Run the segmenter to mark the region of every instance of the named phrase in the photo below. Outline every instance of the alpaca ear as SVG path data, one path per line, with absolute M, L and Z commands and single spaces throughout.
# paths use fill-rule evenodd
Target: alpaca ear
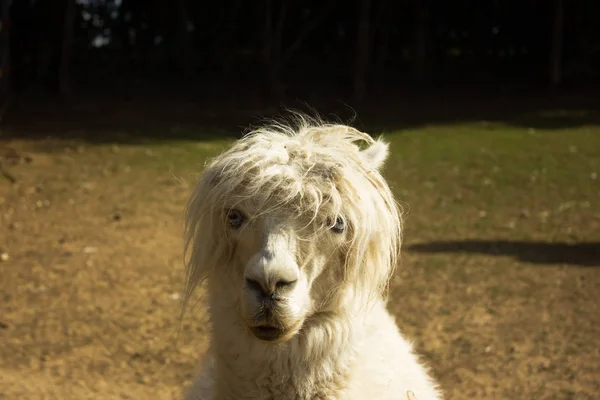
M 377 141 L 369 147 L 361 152 L 365 159 L 374 169 L 379 170 L 383 165 L 388 156 L 389 152 L 389 145 L 382 141 Z

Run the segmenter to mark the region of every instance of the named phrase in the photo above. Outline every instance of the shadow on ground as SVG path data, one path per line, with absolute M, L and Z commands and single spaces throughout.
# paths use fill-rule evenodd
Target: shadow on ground
M 600 97 L 588 92 L 554 92 L 513 90 L 501 92 L 460 88 L 432 92 L 406 91 L 393 95 L 372 96 L 368 101 L 354 103 L 335 96 L 284 99 L 278 102 L 268 101 L 250 91 L 242 96 L 226 93 L 219 96 L 185 94 L 184 90 L 165 92 L 160 90 L 123 96 L 118 93 L 98 93 L 86 92 L 68 100 L 32 95 L 14 97 L 4 112 L 0 139 L 22 138 L 35 140 L 51 138 L 82 141 L 91 144 L 111 143 L 130 144 L 176 140 L 197 140 L 239 138 L 251 125 L 256 125 L 273 116 L 284 115 L 287 108 L 314 114 L 316 110 L 325 120 L 349 123 L 371 134 L 388 131 L 417 128 L 427 125 L 486 121 L 533 129 L 560 129 L 594 125 L 600 126 Z
M 569 264 L 589 267 L 600 266 L 600 243 L 593 242 L 570 244 L 566 243 L 507 241 L 464 240 L 466 241 L 440 241 L 409 245 L 407 250 L 423 253 L 475 253 L 479 254 L 516 257 L 519 261 L 539 264 Z

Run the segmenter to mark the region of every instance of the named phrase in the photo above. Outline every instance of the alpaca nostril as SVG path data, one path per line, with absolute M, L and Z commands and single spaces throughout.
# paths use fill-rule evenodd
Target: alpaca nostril
M 253 279 L 247 278 L 246 279 L 246 285 L 252 290 L 262 295 L 263 296 L 267 296 L 267 292 L 259 282 Z
M 275 287 L 276 291 L 279 290 L 287 289 L 291 288 L 296 285 L 297 280 L 289 281 L 285 280 L 281 280 L 275 283 Z
M 274 285 L 263 285 L 258 281 L 250 278 L 246 278 L 246 286 L 250 289 L 258 293 L 264 297 L 271 297 L 275 296 L 277 292 L 284 291 L 293 288 L 298 280 L 289 281 L 287 280 L 281 280 L 277 281 Z

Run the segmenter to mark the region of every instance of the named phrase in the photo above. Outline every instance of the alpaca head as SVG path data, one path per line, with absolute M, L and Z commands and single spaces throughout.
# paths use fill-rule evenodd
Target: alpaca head
M 256 130 L 236 142 L 230 149 L 208 163 L 187 208 L 186 250 L 189 250 L 186 299 L 201 281 L 206 279 L 211 295 L 240 321 L 251 335 L 262 341 L 283 342 L 297 334 L 308 320 L 320 313 L 340 311 L 340 305 L 352 299 L 382 295 L 396 262 L 400 246 L 400 214 L 390 190 L 379 171 L 388 153 L 388 145 L 348 126 L 302 123 L 295 129 L 280 125 Z

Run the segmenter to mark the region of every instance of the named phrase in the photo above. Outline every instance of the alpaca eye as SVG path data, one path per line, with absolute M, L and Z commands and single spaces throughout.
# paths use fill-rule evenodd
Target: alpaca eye
M 227 217 L 228 222 L 230 226 L 234 229 L 241 227 L 241 226 L 244 222 L 246 218 L 245 217 L 240 211 L 233 209 L 228 212 Z
M 332 225 L 332 220 L 328 216 L 327 221 L 327 225 L 331 227 L 331 230 L 335 233 L 341 233 L 344 231 L 345 227 L 345 223 L 343 218 L 338 216 L 335 221 L 335 224 Z

